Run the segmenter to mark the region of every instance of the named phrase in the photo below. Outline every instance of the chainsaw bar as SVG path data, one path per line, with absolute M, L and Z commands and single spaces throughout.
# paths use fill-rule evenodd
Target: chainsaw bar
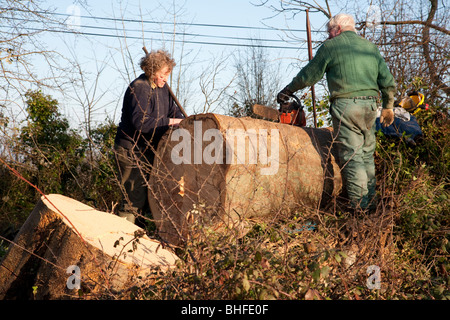
M 253 113 L 263 118 L 275 121 L 279 121 L 279 111 L 276 109 L 262 105 L 258 104 L 254 104 L 252 108 Z

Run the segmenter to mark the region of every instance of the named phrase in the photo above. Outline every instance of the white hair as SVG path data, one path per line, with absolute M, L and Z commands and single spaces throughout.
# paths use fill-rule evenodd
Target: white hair
M 327 24 L 328 31 L 329 31 L 339 26 L 340 26 L 342 31 L 352 31 L 356 32 L 355 23 L 354 19 L 351 15 L 342 13 L 343 14 L 338 14 L 331 18 Z

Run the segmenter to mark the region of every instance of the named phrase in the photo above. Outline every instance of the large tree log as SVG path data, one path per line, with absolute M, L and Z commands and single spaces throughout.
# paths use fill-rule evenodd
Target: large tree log
M 42 197 L 16 236 L 0 266 L 0 299 L 58 299 L 77 298 L 82 291 L 85 298 L 93 297 L 97 294 L 114 294 L 130 286 L 137 285 L 144 279 L 149 279 L 156 269 L 164 271 L 173 266 L 177 258 L 174 254 L 160 247 L 160 243 L 148 238 L 139 227 L 115 215 L 99 211 L 79 202 L 61 195 L 52 194 Z M 80 290 L 76 290 L 79 284 Z
M 261 221 L 274 218 L 274 213 L 280 208 L 292 208 L 300 206 L 318 207 L 340 192 L 342 184 L 340 172 L 332 146 L 332 131 L 328 129 L 303 128 L 261 120 L 248 118 L 236 118 L 213 114 L 200 114 L 188 118 L 182 121 L 179 127 L 163 137 L 158 146 L 149 183 L 151 189 L 150 206 L 161 238 L 177 246 L 191 236 L 198 234 L 199 227 L 208 226 L 214 230 L 235 230 L 240 236 L 246 233 L 249 221 Z

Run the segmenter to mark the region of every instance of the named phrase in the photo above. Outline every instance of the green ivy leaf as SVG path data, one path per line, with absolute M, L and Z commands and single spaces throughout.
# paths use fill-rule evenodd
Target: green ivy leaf
M 321 270 L 320 274 L 323 278 L 328 276 L 329 275 L 330 267 L 328 266 L 324 266 Z
M 339 263 L 341 262 L 341 257 L 337 252 L 334 256 L 335 260 Z
M 321 272 L 320 268 L 318 268 L 314 270 L 312 274 L 312 277 L 314 281 L 319 281 L 321 273 Z
M 248 292 L 250 288 L 250 282 L 248 280 L 247 275 L 245 275 L 242 282 L 243 286 L 243 289 Z

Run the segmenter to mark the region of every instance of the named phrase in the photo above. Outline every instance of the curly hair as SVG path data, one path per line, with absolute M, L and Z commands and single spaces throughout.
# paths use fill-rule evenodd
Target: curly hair
M 171 72 L 176 64 L 174 60 L 168 52 L 163 50 L 158 50 L 156 51 L 152 51 L 145 56 L 141 58 L 140 63 L 141 68 L 144 72 L 147 78 L 151 79 L 156 72 L 167 66 Z

